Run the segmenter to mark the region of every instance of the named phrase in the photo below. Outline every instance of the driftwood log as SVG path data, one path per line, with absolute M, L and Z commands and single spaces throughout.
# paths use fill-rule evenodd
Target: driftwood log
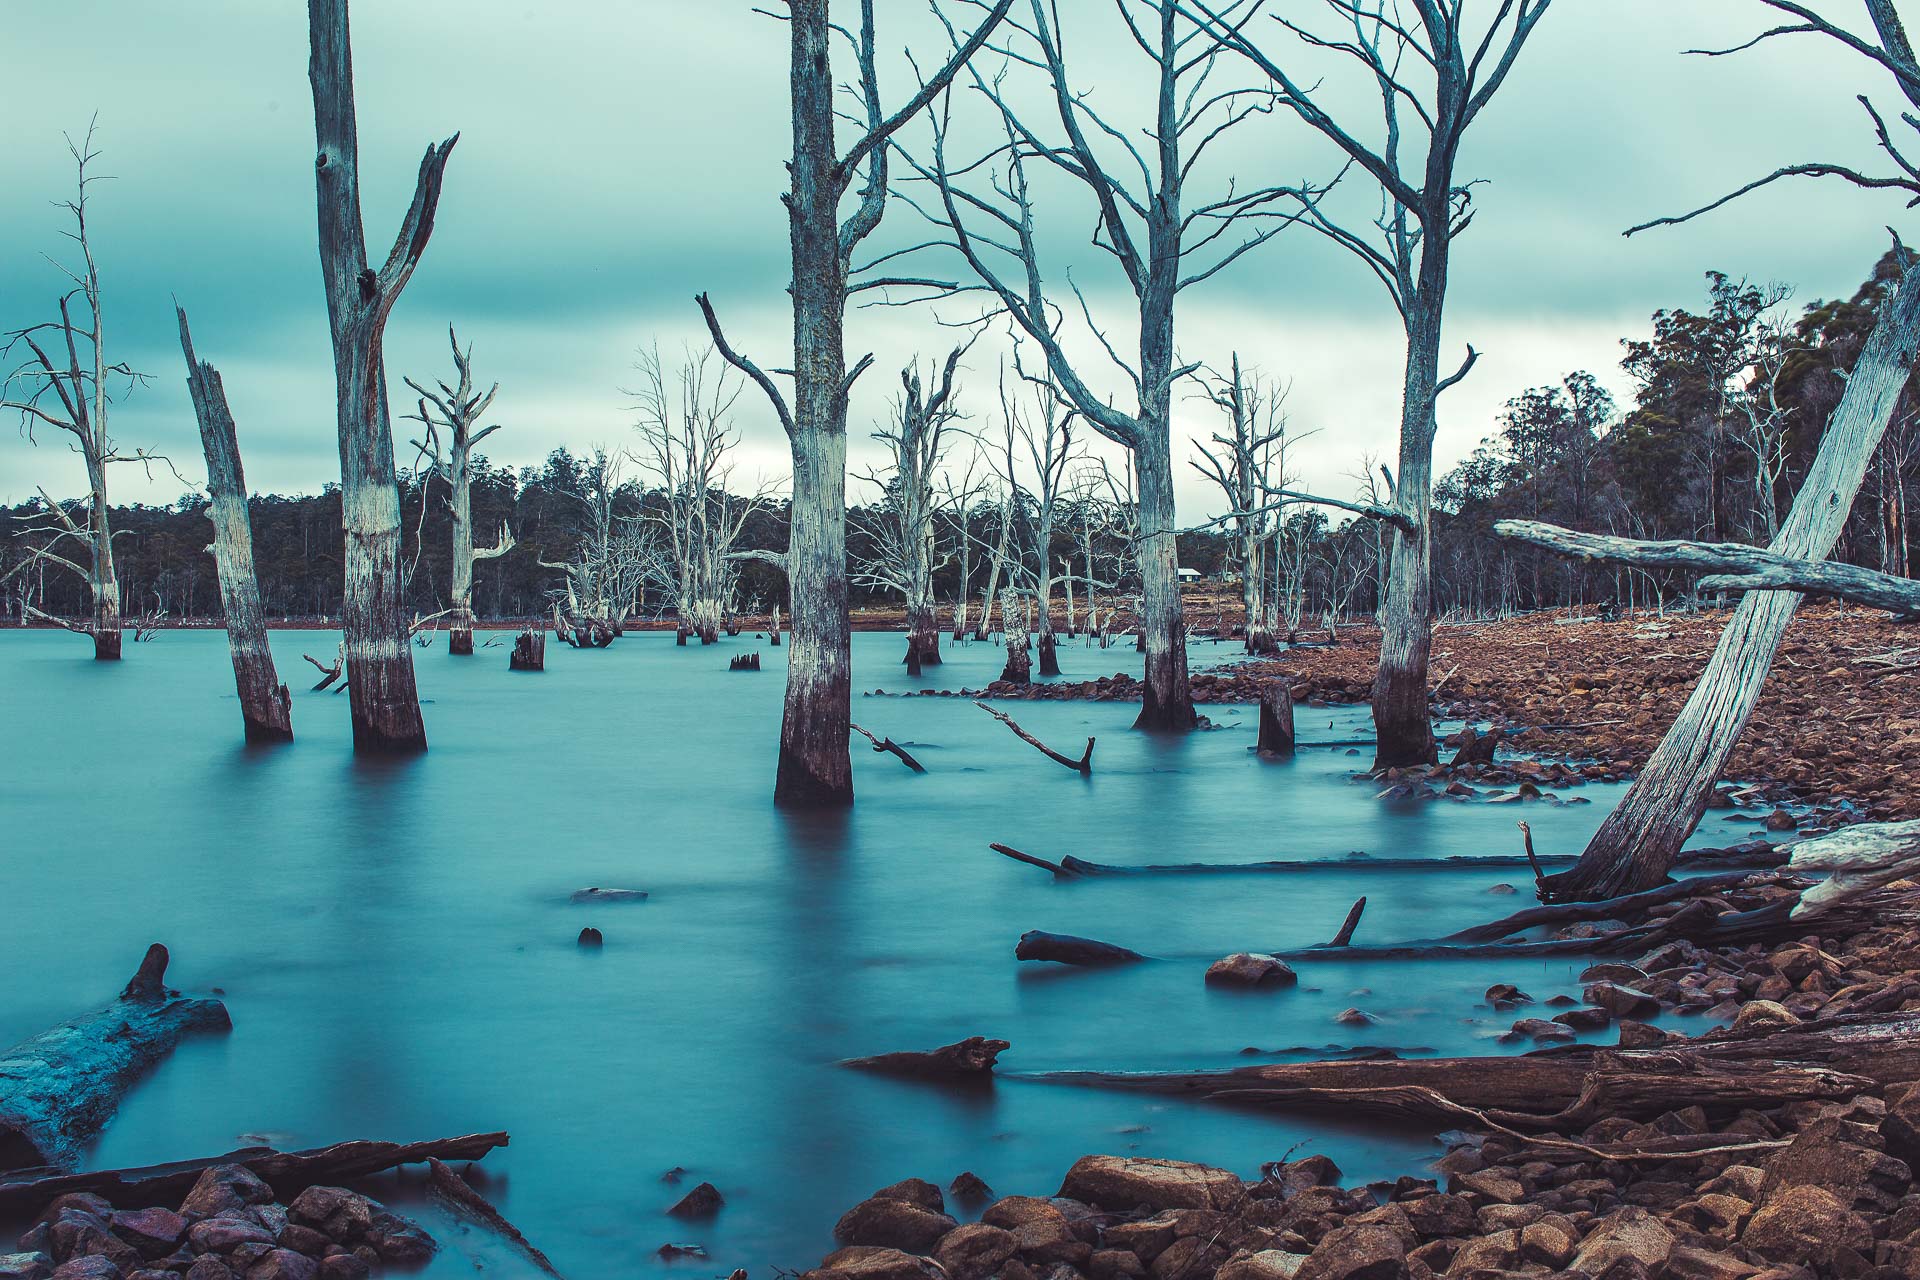
M 975 1036 L 931 1051 L 903 1051 L 843 1060 L 844 1066 L 886 1074 L 933 1079 L 954 1079 L 983 1078 L 991 1074 L 999 1054 L 1009 1048 L 1009 1043 L 1003 1040 Z
M 60 1195 L 76 1192 L 96 1193 L 120 1208 L 178 1205 L 206 1169 L 221 1165 L 242 1165 L 269 1184 L 283 1201 L 312 1185 L 344 1183 L 403 1165 L 435 1158 L 448 1161 L 476 1161 L 492 1149 L 509 1145 L 506 1132 L 493 1132 L 403 1144 L 384 1141 L 351 1141 L 294 1152 L 280 1152 L 268 1147 L 247 1147 L 216 1156 L 156 1165 L 0 1181 L 0 1214 L 32 1214 Z
M 36 1167 L 68 1169 L 76 1165 L 83 1150 L 111 1118 L 126 1092 L 190 1032 L 230 1030 L 231 1022 L 225 1006 L 216 999 L 183 998 L 163 985 L 168 949 L 155 942 L 120 996 L 98 1011 L 81 1016 L 21 1043 L 0 1057 L 0 1171 Z
M 438 1157 L 428 1157 L 428 1191 L 431 1199 L 457 1220 L 477 1226 L 503 1239 L 521 1256 L 543 1273 L 556 1277 L 562 1276 L 544 1253 L 536 1247 L 484 1197 Z
M 1507 1057 L 1322 1061 L 1258 1065 L 1214 1072 L 1050 1072 L 1028 1079 L 1173 1094 L 1268 1109 L 1346 1108 L 1426 1122 L 1459 1122 L 1464 1109 L 1509 1128 L 1528 1130 L 1576 1128 L 1609 1115 L 1641 1119 L 1697 1104 L 1716 1117 L 1803 1100 L 1841 1100 L 1866 1090 L 1920 1079 L 1920 1012 L 1851 1015 L 1637 1049 L 1610 1049 L 1578 1044 Z
M 1018 737 L 1051 759 L 1086 776 L 1091 774 L 1091 756 L 1096 741 L 1092 736 L 1088 738 L 1082 757 L 1076 760 L 1052 749 L 1026 731 L 1009 716 L 983 702 L 976 701 L 975 705 L 1004 724 Z
M 1083 967 L 1108 967 L 1144 961 L 1146 956 L 1121 946 L 1092 939 L 1033 930 L 1022 935 L 1016 947 L 1016 959 L 1023 961 L 1043 961 Z

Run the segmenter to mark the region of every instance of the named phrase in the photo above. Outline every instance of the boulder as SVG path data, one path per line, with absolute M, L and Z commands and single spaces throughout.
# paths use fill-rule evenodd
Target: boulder
M 931 1212 L 945 1213 L 945 1205 L 941 1190 L 934 1184 L 921 1178 L 908 1178 L 882 1188 L 875 1192 L 874 1196 L 904 1201 Z
M 1557 1269 L 1565 1267 L 1575 1255 L 1580 1239 L 1579 1232 L 1571 1220 L 1559 1213 L 1549 1213 L 1520 1229 L 1520 1250 L 1524 1261 Z
M 990 1186 L 981 1178 L 970 1172 L 963 1172 L 954 1178 L 947 1188 L 947 1193 L 963 1206 L 983 1204 L 994 1199 L 994 1194 Z
M 1837 1196 L 1846 1207 L 1868 1211 L 1891 1212 L 1908 1189 L 1912 1176 L 1907 1164 L 1865 1144 L 1842 1140 L 1843 1127 L 1829 1122 L 1817 1122 L 1796 1135 L 1791 1144 L 1766 1161 L 1766 1175 L 1758 1197 L 1764 1203 L 1785 1188 L 1800 1186 L 1822 1187 Z M 1877 1133 L 1857 1127 L 1860 1136 L 1879 1142 Z
M 842 1244 L 902 1250 L 912 1253 L 928 1253 L 943 1236 L 957 1226 L 956 1221 L 945 1213 L 929 1210 L 908 1201 L 885 1196 L 874 1196 L 856 1205 L 840 1218 L 833 1230 L 835 1240 Z
M 251 1205 L 269 1203 L 276 1198 L 270 1186 L 243 1165 L 228 1164 L 210 1167 L 201 1174 L 181 1205 L 180 1213 L 191 1218 L 207 1218 L 235 1212 Z
M 1753 1000 L 1741 1007 L 1732 1024 L 1732 1031 L 1739 1032 L 1784 1027 L 1798 1024 L 1802 1020 L 1783 1005 L 1770 1000 Z
M 1610 1022 L 1613 1016 L 1604 1009 L 1593 1006 L 1583 1006 L 1566 1010 L 1554 1016 L 1552 1020 L 1568 1027 L 1577 1032 L 1604 1029 Z
M 1666 1275 L 1672 1280 L 1745 1280 L 1758 1274 L 1763 1268 L 1728 1253 L 1689 1243 L 1676 1244 L 1666 1263 Z
M 1505 1168 L 1490 1168 L 1462 1174 L 1454 1180 L 1456 1190 L 1476 1198 L 1483 1203 L 1515 1204 L 1522 1200 L 1526 1193 L 1525 1186 Z
M 1630 1206 L 1613 1211 L 1587 1234 L 1569 1265 L 1570 1270 L 1597 1277 L 1601 1276 L 1623 1260 L 1631 1260 L 1650 1272 L 1660 1267 L 1672 1250 L 1676 1237 L 1667 1225 L 1643 1208 Z
M 318 1280 L 367 1280 L 371 1273 L 371 1267 L 366 1261 L 350 1253 L 340 1253 L 327 1256 L 319 1261 Z
M 1002 1264 L 1014 1255 L 1019 1243 L 1011 1231 L 983 1223 L 958 1226 L 941 1238 L 933 1254 L 934 1258 L 953 1280 L 984 1280 L 998 1272 Z
M 927 1079 L 976 1079 L 990 1076 L 999 1054 L 1011 1047 L 1007 1041 L 974 1036 L 958 1042 L 928 1051 L 902 1051 L 845 1060 L 842 1065 L 884 1074 Z
M 1092 1252 L 1086 1267 L 1086 1273 L 1091 1280 L 1142 1280 L 1148 1273 L 1146 1267 L 1137 1255 L 1124 1249 L 1103 1249 Z
M 1037 1197 L 1009 1196 L 997 1201 L 982 1214 L 983 1223 L 1009 1231 L 1014 1237 L 1018 1253 L 1026 1262 L 1042 1264 L 1065 1262 L 1077 1265 L 1086 1261 L 1091 1253 L 1091 1246 L 1079 1237 L 1069 1216 L 1058 1203 Z
M 685 1219 L 701 1219 L 714 1216 L 725 1203 L 722 1194 L 709 1182 L 702 1181 L 666 1211 L 669 1215 Z
M 1206 985 L 1252 988 L 1259 987 L 1276 988 L 1297 985 L 1297 974 L 1287 963 L 1272 955 L 1245 952 L 1232 954 L 1214 962 L 1205 972 Z
M 1473 1206 L 1464 1196 L 1451 1193 L 1441 1193 L 1400 1202 L 1400 1206 L 1417 1234 L 1427 1240 L 1444 1237 L 1462 1236 L 1472 1233 L 1477 1225 Z
M 103 1255 L 91 1254 L 75 1258 L 57 1267 L 52 1273 L 53 1280 L 123 1280 L 124 1272 L 113 1260 Z
M 1320 1241 L 1296 1274 L 1296 1280 L 1399 1280 L 1406 1273 L 1404 1244 L 1396 1233 L 1382 1225 L 1348 1225 L 1329 1231 Z
M 1596 982 L 1584 988 L 1583 995 L 1588 1004 L 1603 1009 L 1615 1018 L 1643 1019 L 1658 1014 L 1661 1008 L 1660 1001 L 1641 989 L 1613 982 Z
M 1217 1271 L 1215 1280 L 1296 1280 L 1309 1255 L 1274 1249 L 1243 1251 L 1230 1257 Z
M 109 1225 L 114 1234 L 137 1250 L 145 1259 L 158 1259 L 172 1252 L 180 1243 L 189 1224 L 182 1216 L 164 1208 L 148 1208 L 115 1212 L 109 1220 Z
M 233 1272 L 223 1260 L 210 1254 L 197 1257 L 184 1274 L 188 1280 L 233 1280 Z
M 35 1251 L 0 1254 L 0 1280 L 47 1280 L 53 1270 L 52 1258 L 45 1252 Z
M 940 1269 L 932 1260 L 892 1248 L 865 1246 L 854 1246 L 841 1249 L 827 1256 L 819 1267 L 802 1274 L 801 1280 L 943 1280 Z
M 316 1185 L 304 1189 L 287 1207 L 288 1220 L 320 1231 L 331 1239 L 344 1245 L 358 1244 L 370 1235 L 378 1206 L 369 1198 L 343 1187 Z
M 275 1248 L 250 1266 L 246 1272 L 246 1280 L 316 1280 L 318 1269 L 316 1261 L 300 1253 L 284 1248 Z
M 1821 1186 L 1804 1185 L 1788 1187 L 1767 1199 L 1748 1222 L 1740 1241 L 1745 1247 L 1773 1261 L 1785 1263 L 1823 1262 L 1832 1258 L 1837 1248 L 1844 1248 L 1870 1255 L 1874 1244 L 1872 1229 L 1866 1219 L 1854 1212 L 1832 1192 Z
M 1091 1155 L 1082 1157 L 1069 1170 L 1058 1194 L 1106 1209 L 1132 1209 L 1143 1205 L 1153 1209 L 1198 1208 L 1232 1211 L 1243 1203 L 1247 1195 L 1239 1178 L 1229 1171 L 1189 1162 L 1164 1159 Z

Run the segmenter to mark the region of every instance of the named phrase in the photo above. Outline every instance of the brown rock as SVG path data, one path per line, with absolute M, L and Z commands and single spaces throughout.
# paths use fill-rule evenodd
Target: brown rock
M 875 1191 L 874 1196 L 900 1200 L 935 1213 L 945 1212 L 944 1200 L 940 1189 L 928 1180 L 917 1178 L 908 1178 Z
M 1455 1181 L 1457 1190 L 1485 1201 L 1506 1204 L 1518 1203 L 1525 1195 L 1525 1186 L 1504 1169 L 1487 1169 L 1460 1175 Z
M 1228 1251 L 1209 1237 L 1183 1236 L 1178 1238 L 1155 1258 L 1149 1269 L 1156 1280 L 1213 1280 L 1218 1269 L 1228 1256 Z
M 1274 1249 L 1237 1253 L 1216 1272 L 1216 1280 L 1295 1280 L 1309 1255 Z
M 210 1167 L 201 1174 L 181 1205 L 181 1213 L 190 1217 L 205 1218 L 235 1212 L 249 1205 L 269 1203 L 275 1198 L 272 1188 L 243 1165 L 228 1164 Z
M 1080 1158 L 1070 1169 L 1058 1194 L 1108 1209 L 1132 1209 L 1143 1205 L 1154 1209 L 1195 1208 L 1233 1210 L 1245 1201 L 1245 1190 L 1237 1176 L 1227 1171 L 1195 1163 L 1161 1159 L 1091 1155 Z
M 318 1272 L 319 1280 L 367 1280 L 371 1273 L 370 1264 L 350 1253 L 333 1254 L 320 1260 Z
M 233 1274 L 230 1268 L 219 1258 L 209 1254 L 197 1258 L 185 1273 L 187 1280 L 232 1280 Z
M 1766 1258 L 1785 1263 L 1830 1260 L 1839 1247 L 1870 1254 L 1873 1247 L 1873 1230 L 1865 1219 L 1847 1207 L 1836 1195 L 1821 1186 L 1791 1186 L 1770 1197 L 1751 1217 L 1741 1237 L 1741 1244 Z
M 75 1258 L 58 1266 L 52 1273 L 53 1280 L 122 1280 L 125 1272 L 111 1259 L 101 1254 L 92 1254 Z
M 346 1188 L 316 1185 L 304 1189 L 287 1207 L 288 1220 L 320 1231 L 336 1242 L 351 1245 L 365 1240 L 373 1229 L 373 1220 L 378 1208 L 370 1199 Z
M 246 1280 L 315 1280 L 318 1270 L 317 1263 L 304 1255 L 285 1248 L 275 1248 L 251 1266 L 246 1273 Z
M 114 1234 L 133 1247 L 146 1259 L 158 1259 L 173 1251 L 183 1238 L 188 1224 L 182 1216 L 162 1207 L 115 1212 L 109 1220 L 109 1225 Z
M 1418 1235 L 1429 1240 L 1442 1237 L 1467 1235 L 1477 1229 L 1474 1208 L 1467 1199 L 1459 1194 L 1441 1193 L 1401 1202 L 1401 1207 Z
M 1283 961 L 1271 955 L 1256 953 L 1234 953 L 1214 962 L 1206 971 L 1205 980 L 1208 985 L 1247 987 L 1288 987 L 1297 984 L 1298 979 L 1294 970 Z
M 1575 1255 L 1579 1241 L 1579 1232 L 1571 1220 L 1560 1213 L 1549 1213 L 1520 1230 L 1520 1251 L 1525 1261 L 1558 1269 L 1566 1266 Z
M 34 1250 L 0 1254 L 0 1280 L 47 1280 L 53 1270 L 52 1258 L 42 1251 Z
M 1797 1186 L 1813 1186 L 1830 1190 L 1849 1208 L 1891 1212 L 1911 1182 L 1911 1171 L 1905 1163 L 1865 1145 L 1842 1140 L 1838 1135 L 1847 1130 L 1823 1121 L 1810 1126 L 1795 1137 L 1791 1144 L 1766 1162 L 1766 1177 L 1758 1197 L 1763 1203 L 1772 1199 L 1781 1189 Z M 1853 1130 L 1875 1142 L 1881 1141 L 1876 1133 L 1856 1125 Z
M 1682 1243 L 1676 1245 L 1669 1255 L 1666 1266 L 1666 1275 L 1673 1280 L 1749 1280 L 1763 1269 L 1759 1266 L 1745 1261 L 1729 1253 L 1713 1250 L 1697 1245 Z
M 666 1211 L 668 1215 L 690 1220 L 709 1218 L 716 1214 L 725 1203 L 722 1194 L 709 1182 L 704 1181 L 698 1184 Z
M 1753 1000 L 1741 1007 L 1732 1024 L 1732 1030 L 1739 1032 L 1796 1025 L 1802 1020 L 1782 1005 L 1770 1000 Z
M 1106 1227 L 1102 1234 L 1101 1242 L 1110 1248 L 1129 1251 L 1146 1263 L 1150 1262 L 1174 1240 L 1174 1213 L 1162 1213 L 1143 1220 L 1119 1223 Z
M 318 1258 L 325 1256 L 334 1245 L 324 1234 L 313 1228 L 290 1222 L 277 1233 L 274 1241 L 278 1247 Z
M 1137 1255 L 1124 1249 L 1102 1249 L 1092 1253 L 1087 1264 L 1087 1273 L 1091 1280 L 1140 1280 L 1148 1274 L 1145 1266 Z
M 1570 1270 L 1600 1277 L 1622 1259 L 1631 1259 L 1650 1271 L 1662 1265 L 1676 1241 L 1673 1231 L 1646 1209 L 1630 1206 L 1616 1210 L 1605 1218 L 1585 1237 L 1569 1266 Z
M 953 1280 L 984 1280 L 998 1271 L 1001 1265 L 1016 1253 L 1018 1243 L 1014 1233 L 982 1222 L 958 1226 L 940 1239 L 932 1255 Z
M 1520 1231 L 1504 1230 L 1468 1240 L 1460 1247 L 1448 1269 L 1450 1275 L 1468 1273 L 1482 1269 L 1505 1271 L 1515 1267 L 1521 1262 Z
M 929 1259 L 891 1248 L 867 1246 L 855 1246 L 841 1249 L 827 1256 L 818 1268 L 803 1273 L 802 1280 L 943 1280 L 938 1266 Z
M 833 1230 L 835 1240 L 842 1244 L 896 1249 L 914 1253 L 928 1253 L 945 1234 L 956 1227 L 956 1221 L 945 1213 L 930 1211 L 910 1202 L 885 1196 L 875 1196 L 856 1205 L 840 1218 Z
M 1341 1227 L 1329 1232 L 1318 1244 L 1297 1273 L 1296 1280 L 1398 1280 L 1405 1272 L 1405 1249 L 1399 1237 L 1386 1227 L 1373 1225 Z
M 1658 999 L 1641 989 L 1612 982 L 1597 982 L 1586 987 L 1582 994 L 1588 1004 L 1603 1009 L 1615 1018 L 1642 1019 L 1660 1013 L 1661 1006 Z

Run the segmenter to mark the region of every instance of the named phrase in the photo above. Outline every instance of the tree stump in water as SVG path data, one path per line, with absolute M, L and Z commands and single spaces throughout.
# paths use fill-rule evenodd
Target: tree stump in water
M 686 646 L 689 633 L 688 628 L 684 625 L 676 627 L 675 640 L 676 645 L 682 647 Z
M 923 666 L 920 647 L 910 641 L 905 660 L 907 675 L 919 677 L 923 671 Z
M 738 655 L 730 659 L 729 666 L 729 671 L 757 671 L 761 670 L 760 656 L 758 652 L 748 654 Z
M 530 628 L 518 634 L 510 656 L 510 670 L 540 671 L 544 669 L 544 655 L 545 633 L 543 629 Z
M 1295 737 L 1292 687 L 1289 681 L 1277 679 L 1267 684 L 1263 691 L 1260 706 L 1257 750 L 1260 755 L 1270 757 L 1291 756 L 1295 749 Z
M 1039 671 L 1042 676 L 1057 676 L 1061 674 L 1057 658 L 1057 645 L 1055 637 L 1051 630 L 1041 632 L 1038 640 L 1039 662 Z

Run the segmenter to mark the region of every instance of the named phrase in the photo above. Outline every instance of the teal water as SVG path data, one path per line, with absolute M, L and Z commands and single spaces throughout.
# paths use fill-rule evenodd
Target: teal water
M 875 1188 L 911 1174 L 944 1183 L 970 1169 L 1003 1193 L 1050 1194 L 1071 1160 L 1090 1151 L 1171 1155 L 1253 1172 L 1290 1149 L 1327 1152 L 1353 1181 L 1407 1171 L 1434 1152 L 1430 1137 L 1313 1117 L 1262 1118 L 1178 1101 L 1012 1081 L 959 1093 L 842 1070 L 838 1059 L 987 1035 L 1010 1040 L 1003 1070 L 1236 1066 L 1242 1049 L 1368 1043 L 1448 1052 L 1485 1051 L 1512 1020 L 1479 1002 L 1486 985 L 1511 980 L 1539 997 L 1572 989 L 1579 962 L 1301 963 L 1299 989 L 1252 996 L 1205 990 L 1204 965 L 1221 953 L 1323 942 L 1364 892 L 1363 942 L 1429 937 L 1525 904 L 1487 891 L 1512 870 L 1106 879 L 1066 885 L 987 851 L 988 842 L 1115 863 L 1516 852 L 1515 805 L 1385 801 L 1352 775 L 1371 753 L 1311 746 L 1284 764 L 1254 758 L 1252 708 L 1209 708 L 1220 729 L 1170 741 L 1130 732 L 1130 704 L 1028 703 L 1011 709 L 1025 727 L 1063 750 L 1099 737 L 1090 780 L 1049 763 L 964 699 L 855 697 L 855 720 L 908 745 L 930 771 L 921 777 L 856 743 L 857 807 L 844 817 L 789 817 L 769 804 L 785 653 L 746 635 L 707 649 L 634 633 L 601 652 L 549 647 L 546 673 L 509 674 L 505 644 L 456 660 L 439 647 L 415 652 L 432 751 L 403 764 L 352 759 L 345 696 L 313 692 L 303 652 L 332 659 L 333 634 L 275 633 L 276 660 L 296 693 L 291 747 L 245 748 L 222 634 L 171 631 L 102 665 L 71 635 L 0 633 L 0 831 L 5 831 L 0 1044 L 24 1038 L 118 991 L 150 940 L 172 947 L 176 986 L 225 991 L 234 1033 L 187 1044 L 132 1095 L 89 1159 L 100 1168 L 208 1154 L 261 1138 L 291 1148 L 359 1137 L 411 1139 L 504 1128 L 513 1144 L 487 1157 L 490 1196 L 574 1280 L 634 1275 L 666 1241 L 704 1244 L 711 1257 L 672 1268 L 690 1276 L 812 1265 L 829 1247 L 834 1218 Z M 1013 961 L 1014 941 L 1029 928 L 1098 936 L 1166 959 L 1114 972 L 1050 970 Z M 1587 785 L 1587 804 L 1526 806 L 1542 849 L 1576 851 L 1622 789 Z M 855 689 L 909 690 L 898 635 L 855 636 Z M 998 674 L 1000 650 L 961 646 L 922 686 L 975 687 Z M 1300 709 L 1302 742 L 1367 737 L 1366 708 Z M 1133 651 L 1062 646 L 1068 679 L 1138 669 Z M 729 1201 L 712 1223 L 683 1225 L 661 1211 L 703 1178 Z M 589 884 L 647 890 L 644 904 L 574 906 L 568 894 Z M 1356 1004 L 1381 1018 L 1357 1034 L 1331 1017 Z M 764 672 L 728 673 L 728 656 L 760 648 Z M 583 925 L 604 931 L 602 951 L 575 946 Z M 473 1270 L 453 1248 L 431 1274 Z M 1196 645 L 1196 662 L 1232 656 L 1224 646 Z M 1723 825 L 1702 838 L 1721 844 L 1748 829 Z

